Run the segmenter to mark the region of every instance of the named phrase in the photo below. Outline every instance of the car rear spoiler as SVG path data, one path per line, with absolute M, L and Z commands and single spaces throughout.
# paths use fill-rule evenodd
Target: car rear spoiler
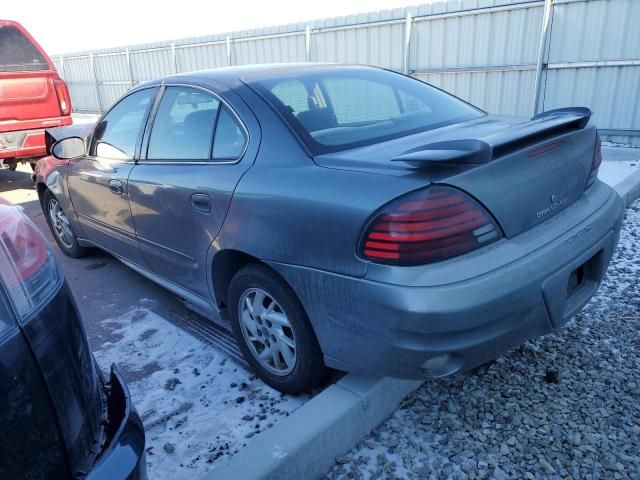
M 585 128 L 589 121 L 592 114 L 590 109 L 583 107 L 570 107 L 551 110 L 535 115 L 529 121 L 516 125 L 496 134 L 478 139 L 463 139 L 438 142 L 429 144 L 416 148 L 390 160 L 406 162 L 418 168 L 425 168 L 440 164 L 449 165 L 461 165 L 484 164 L 515 151 L 556 136 Z
M 76 136 L 78 137 L 85 138 L 88 136 L 93 125 L 92 123 L 83 123 L 66 126 L 45 129 L 45 143 L 47 155 L 51 155 L 51 147 L 58 141 L 67 138 Z

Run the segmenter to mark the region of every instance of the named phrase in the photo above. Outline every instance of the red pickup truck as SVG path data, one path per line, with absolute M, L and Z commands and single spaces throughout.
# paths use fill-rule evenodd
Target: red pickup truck
M 50 58 L 22 25 L 14 21 L 0 20 L 0 166 L 14 169 L 19 162 L 28 162 L 34 165 L 38 158 L 46 154 L 44 135 L 44 129 L 72 124 L 71 103 L 68 87 L 60 77 Z

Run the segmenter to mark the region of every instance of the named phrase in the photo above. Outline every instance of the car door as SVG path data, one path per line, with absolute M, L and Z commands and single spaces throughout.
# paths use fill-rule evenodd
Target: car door
M 129 203 L 129 196 L 127 182 L 139 149 L 145 124 L 157 89 L 152 87 L 136 91 L 128 95 L 115 104 L 109 112 L 101 118 L 89 138 L 87 156 L 71 161 L 68 167 L 68 189 L 73 206 L 85 237 L 108 251 L 140 265 L 144 265 L 139 249 Z
M 206 269 L 208 249 L 222 226 L 234 190 L 240 178 L 253 160 L 256 151 L 247 154 L 248 132 L 238 115 L 222 98 L 209 90 L 194 86 L 167 85 L 163 88 L 143 145 L 143 153 L 129 177 L 130 202 L 142 256 L 153 272 L 206 299 L 211 298 Z

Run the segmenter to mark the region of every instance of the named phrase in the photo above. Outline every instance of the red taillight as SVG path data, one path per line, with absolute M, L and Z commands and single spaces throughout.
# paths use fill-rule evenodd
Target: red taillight
M 602 163 L 601 138 L 599 134 L 597 134 L 596 137 L 594 152 L 590 174 L 587 183 L 586 188 L 590 187 L 595 181 L 597 177 L 599 169 Z
M 45 242 L 35 228 L 29 223 L 24 221 L 21 215 L 10 213 L 14 207 L 9 207 L 3 206 L 0 215 L 0 241 L 5 249 L 7 257 L 13 263 L 14 271 L 18 274 L 20 282 L 29 279 L 46 261 L 48 256 Z
M 32 222 L 16 207 L 0 204 L 0 277 L 18 313 L 24 318 L 31 314 L 43 304 L 61 285 L 62 279 L 54 258 L 48 249 L 45 239 Z
M 60 79 L 54 79 L 54 83 L 57 96 L 61 113 L 61 115 L 66 116 L 71 115 L 71 102 L 68 88 L 64 80 Z
M 416 265 L 432 263 L 466 253 L 496 241 L 502 237 L 502 232 L 493 219 L 480 204 L 466 194 L 452 187 L 436 186 L 415 192 L 394 201 L 377 214 L 366 230 L 359 250 L 362 257 L 375 262 L 396 265 Z

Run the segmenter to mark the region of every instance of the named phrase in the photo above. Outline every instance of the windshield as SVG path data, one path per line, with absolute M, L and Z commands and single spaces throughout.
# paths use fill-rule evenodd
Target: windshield
M 281 115 L 314 155 L 363 146 L 388 140 L 482 116 L 483 112 L 460 100 L 434 87 L 412 78 L 385 70 L 366 67 L 337 67 L 302 68 L 256 75 L 244 80 L 265 98 Z

